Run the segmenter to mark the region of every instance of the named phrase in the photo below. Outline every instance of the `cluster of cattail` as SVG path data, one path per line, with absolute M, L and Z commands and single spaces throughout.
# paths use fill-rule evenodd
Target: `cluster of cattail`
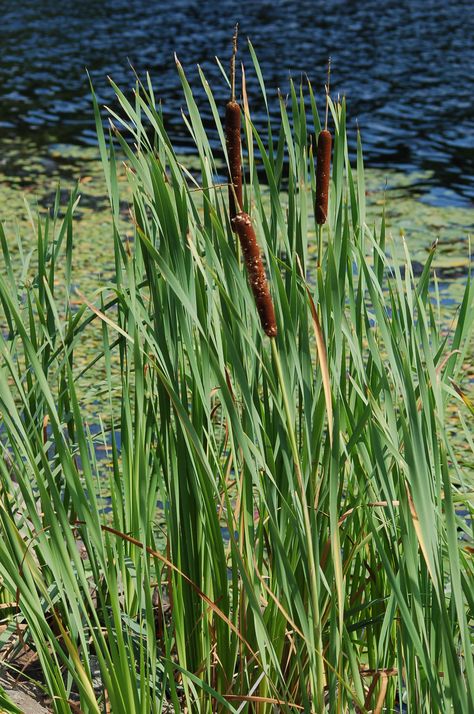
M 272 338 L 276 337 L 277 331 L 274 308 L 262 259 L 255 232 L 249 215 L 243 211 L 242 171 L 241 162 L 241 115 L 240 108 L 235 99 L 235 58 L 237 50 L 237 25 L 233 39 L 233 50 L 231 62 L 231 100 L 226 104 L 225 125 L 226 142 L 229 164 L 229 212 L 231 224 L 239 239 L 248 277 L 249 284 L 253 294 L 262 327 L 266 335 Z
M 243 211 L 242 171 L 241 160 L 241 110 L 235 98 L 235 61 L 237 50 L 237 36 L 238 26 L 236 26 L 233 38 L 233 49 L 231 61 L 231 100 L 226 104 L 225 121 L 225 130 L 229 169 L 229 215 L 232 228 L 238 236 L 248 276 L 249 284 L 253 294 L 264 332 L 273 339 L 277 334 L 277 329 L 274 308 L 256 235 L 249 215 Z M 331 161 L 332 137 L 327 127 L 328 121 L 330 60 L 328 70 L 328 83 L 326 87 L 326 113 L 325 128 L 319 133 L 317 149 L 316 184 L 316 198 L 315 211 L 317 225 L 322 226 L 327 219 Z

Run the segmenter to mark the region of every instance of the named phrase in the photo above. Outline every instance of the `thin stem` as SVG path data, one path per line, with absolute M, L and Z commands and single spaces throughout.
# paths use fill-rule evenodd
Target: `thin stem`
M 325 124 L 325 130 L 327 130 L 328 126 L 328 122 L 329 100 L 330 83 L 331 61 L 331 57 L 329 57 L 328 60 L 327 84 L 325 87 L 326 93 L 326 101 Z
M 235 26 L 232 42 L 233 48 L 230 65 L 231 87 L 231 101 L 235 103 L 235 63 L 237 51 L 237 47 L 238 31 L 239 26 L 238 23 Z
M 317 254 L 318 256 L 318 262 L 317 263 L 318 267 L 321 266 L 322 260 L 322 232 L 323 226 L 319 223 L 317 227 L 318 229 L 318 250 Z

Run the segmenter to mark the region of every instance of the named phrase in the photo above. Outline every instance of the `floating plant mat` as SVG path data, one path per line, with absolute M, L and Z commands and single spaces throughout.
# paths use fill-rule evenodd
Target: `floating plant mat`
M 20 233 L 25 247 L 35 239 L 25 202 L 45 215 L 54 201 L 56 190 L 60 186 L 63 206 L 75 184 L 79 181 L 81 198 L 75 212 L 73 252 L 73 284 L 88 299 L 93 300 L 99 288 L 114 279 L 114 264 L 111 217 L 104 176 L 96 147 L 53 144 L 46 146 L 41 156 L 35 156 L 33 143 L 2 140 L 2 156 L 0 162 L 0 217 L 14 246 L 16 230 Z M 421 272 L 433 241 L 438 240 L 438 247 L 434 261 L 443 322 L 449 328 L 461 298 L 464 282 L 469 270 L 469 235 L 474 225 L 474 209 L 448 205 L 430 205 L 429 173 L 404 173 L 382 169 L 366 169 L 367 224 L 379 226 L 383 210 L 386 218 L 387 232 L 402 256 L 402 234 L 407 241 L 415 272 Z M 89 423 L 97 426 L 99 414 L 104 414 L 104 405 L 110 404 L 102 359 L 80 380 L 79 391 L 83 412 Z M 101 349 L 101 331 L 93 324 L 81 340 L 75 352 L 75 368 L 78 375 Z M 129 214 L 127 178 L 124 168 L 119 174 L 121 234 L 124 241 L 133 241 L 133 229 Z M 199 178 L 196 157 L 181 156 L 182 163 Z M 452 413 L 453 439 L 465 441 L 458 428 L 457 409 Z M 466 376 L 465 384 L 474 384 L 472 369 Z M 119 388 L 117 384 L 117 411 L 120 403 Z M 57 289 L 59 295 L 61 288 L 59 276 Z M 310 253 L 317 248 L 314 240 Z M 80 302 L 79 295 L 71 297 Z M 282 193 L 282 204 L 287 201 Z M 103 444 L 103 454 L 108 452 Z
M 53 144 L 46 147 L 43 157 L 32 158 L 28 150 L 34 148 L 3 140 L 0 164 L 0 219 L 7 224 L 26 222 L 25 200 L 45 211 L 53 204 L 56 189 L 59 184 L 65 199 L 76 182 L 80 183 L 81 201 L 76 212 L 75 269 L 78 275 L 86 279 L 92 266 L 94 275 L 98 272 L 111 273 L 113 261 L 110 233 L 111 219 L 102 168 L 98 158 L 98 150 L 94 147 Z M 468 236 L 474 230 L 474 208 L 449 205 L 438 206 L 430 203 L 429 183 L 430 173 L 412 173 L 366 168 L 367 223 L 378 222 L 384 208 L 388 230 L 395 236 L 403 233 L 407 239 L 412 259 L 423 263 L 434 240 L 439 239 L 439 247 L 434 263 L 435 268 L 444 276 L 451 279 L 467 273 L 469 261 Z M 118 173 L 122 188 L 124 229 L 131 236 L 131 227 L 127 220 L 128 209 L 125 171 Z M 181 161 L 192 170 L 196 168 L 194 157 L 182 156 Z
M 430 172 L 405 174 L 400 172 L 375 169 L 367 169 L 366 174 L 366 185 L 368 209 L 368 223 L 379 222 L 382 209 L 385 209 L 387 226 L 394 236 L 404 234 L 407 240 L 412 260 L 424 263 L 432 242 L 438 239 L 438 250 L 433 264 L 439 276 L 451 279 L 467 275 L 470 259 L 469 255 L 468 238 L 474 227 L 474 209 L 450 205 L 434 205 L 431 201 L 428 182 L 431 176 Z

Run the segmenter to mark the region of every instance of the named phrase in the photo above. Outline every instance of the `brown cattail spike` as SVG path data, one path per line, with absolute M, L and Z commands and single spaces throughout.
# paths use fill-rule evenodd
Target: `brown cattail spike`
M 253 293 L 258 313 L 260 318 L 262 327 L 267 336 L 274 338 L 277 334 L 277 329 L 274 308 L 259 248 L 251 221 L 250 216 L 243 212 L 238 213 L 233 222 L 234 229 L 238 235 L 246 268 L 250 287 Z
M 241 155 L 241 113 L 239 105 L 235 100 L 235 59 L 237 51 L 237 41 L 238 25 L 236 25 L 233 40 L 233 49 L 231 61 L 231 100 L 226 104 L 225 123 L 226 144 L 229 164 L 229 214 L 231 223 L 243 206 L 242 176 Z
M 229 101 L 226 106 L 225 121 L 225 126 L 226 142 L 229 165 L 229 212 L 231 223 L 243 206 L 242 174 L 241 157 L 241 113 L 239 105 L 234 101 Z
M 316 221 L 318 225 L 323 225 L 327 219 L 331 159 L 332 137 L 328 129 L 329 95 L 330 85 L 331 59 L 329 56 L 328 63 L 327 85 L 325 86 L 326 96 L 325 129 L 320 132 L 318 140 L 317 153 L 316 190 Z M 321 254 L 321 245 L 320 247 L 320 256 Z
M 316 183 L 316 221 L 318 225 L 324 224 L 327 219 L 331 160 L 332 138 L 330 131 L 326 129 L 319 133 L 317 152 Z

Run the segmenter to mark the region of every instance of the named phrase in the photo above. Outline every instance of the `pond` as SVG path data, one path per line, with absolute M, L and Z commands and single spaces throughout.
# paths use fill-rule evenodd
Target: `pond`
M 178 113 L 183 100 L 176 77 L 173 52 L 178 54 L 192 80 L 199 62 L 217 91 L 227 92 L 214 58 L 217 54 L 227 65 L 233 24 L 239 20 L 241 28 L 241 58 L 249 64 L 244 39 L 251 37 L 271 92 L 287 91 L 289 72 L 296 79 L 306 72 L 319 92 L 323 94 L 327 59 L 331 54 L 333 66 L 333 93 L 347 96 L 351 132 L 354 136 L 356 118 L 362 130 L 367 164 L 378 167 L 423 172 L 417 186 L 429 204 L 472 206 L 474 197 L 474 120 L 472 109 L 474 50 L 474 23 L 470 0 L 404 0 L 381 3 L 376 0 L 329 0 L 322 5 L 309 0 L 278 0 L 255 2 L 176 0 L 162 3 L 157 0 L 108 0 L 58 3 L 54 0 L 24 0 L 20 3 L 1 3 L 2 17 L 0 80 L 0 158 L 4 141 L 18 142 L 18 164 L 32 159 L 30 151 L 43 155 L 45 147 L 58 142 L 83 145 L 96 142 L 86 66 L 102 99 L 105 103 L 113 98 L 105 80 L 108 74 L 123 88 L 133 85 L 132 64 L 141 76 L 149 69 L 163 105 L 164 116 L 185 151 L 189 143 Z M 258 119 L 257 86 L 250 83 L 249 90 L 254 116 Z

